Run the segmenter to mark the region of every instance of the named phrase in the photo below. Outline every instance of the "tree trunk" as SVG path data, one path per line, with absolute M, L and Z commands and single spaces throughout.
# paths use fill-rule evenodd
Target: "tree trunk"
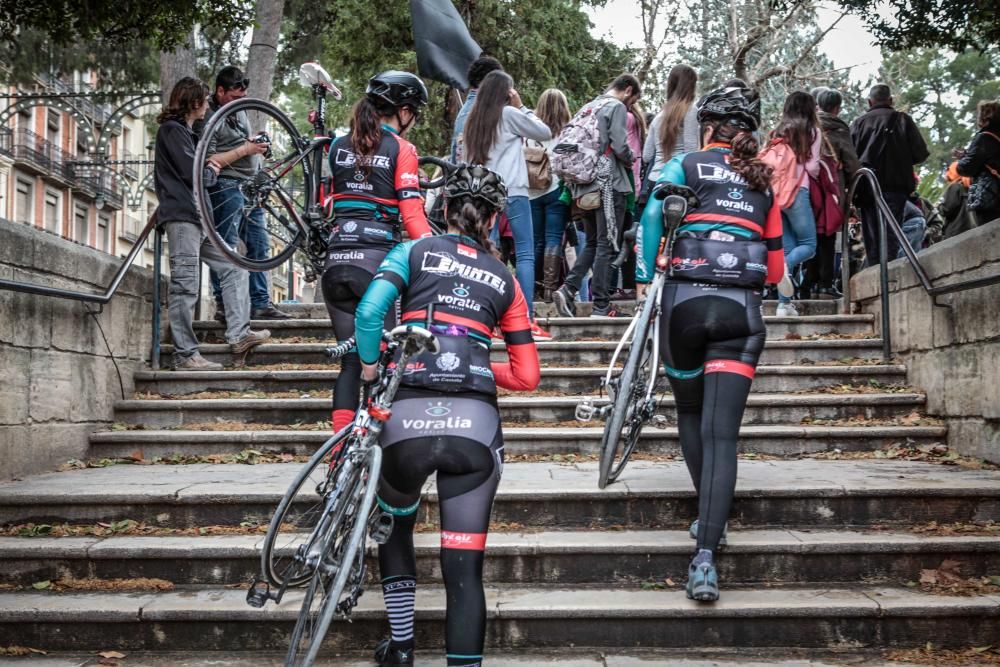
M 249 52 L 246 74 L 250 81 L 247 95 L 260 99 L 269 100 L 273 89 L 273 83 L 280 29 L 285 0 L 257 0 L 255 26 L 253 30 Z
M 194 47 L 194 34 L 193 29 L 184 44 L 179 46 L 172 52 L 160 52 L 160 86 L 164 105 L 168 102 L 170 93 L 175 84 L 183 77 L 197 75 L 196 58 Z

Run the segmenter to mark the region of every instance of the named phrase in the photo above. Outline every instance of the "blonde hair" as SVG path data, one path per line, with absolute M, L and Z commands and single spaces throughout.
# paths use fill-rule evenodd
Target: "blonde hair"
M 539 119 L 549 127 L 552 132 L 553 137 L 557 136 L 572 118 L 566 96 L 559 88 L 549 88 L 543 92 L 539 98 L 535 112 Z

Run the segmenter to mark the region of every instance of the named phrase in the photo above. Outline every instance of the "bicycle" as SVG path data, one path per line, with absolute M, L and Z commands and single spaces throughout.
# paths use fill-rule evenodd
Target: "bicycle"
M 655 187 L 651 196 L 663 200 L 665 231 L 658 250 L 653 279 L 646 290 L 644 302 L 638 314 L 633 318 L 615 349 L 601 387 L 608 392 L 609 403 L 599 408 L 589 399 L 583 399 L 575 409 L 576 419 L 589 422 L 596 417 L 607 418 L 600 447 L 598 487 L 602 489 L 619 478 L 635 449 L 644 426 L 650 423 L 659 428 L 666 428 L 666 417 L 657 413 L 659 376 L 661 294 L 667 277 L 674 230 L 679 226 L 688 210 L 697 206 L 698 199 L 689 188 L 664 182 Z M 626 241 L 612 266 L 619 267 L 625 262 L 636 237 L 638 221 L 625 235 Z M 627 347 L 628 353 L 622 368 L 617 367 L 619 357 Z
M 300 82 L 310 88 L 315 107 L 308 115 L 313 130 L 311 139 L 301 135 L 290 118 L 275 105 L 260 99 L 242 98 L 220 108 L 205 126 L 195 154 L 193 181 L 196 202 L 205 234 L 214 246 L 235 265 L 250 271 L 268 271 L 286 262 L 300 249 L 307 255 L 305 280 L 311 282 L 323 273 L 329 237 L 333 227 L 332 210 L 325 201 L 324 162 L 335 136 L 326 127 L 327 97 L 342 100 L 342 95 L 330 76 L 318 63 L 305 63 L 299 70 Z M 261 156 L 255 174 L 237 184 L 245 199 L 244 212 L 260 210 L 268 233 L 278 240 L 268 258 L 250 258 L 241 253 L 237 244 L 231 246 L 216 229 L 213 206 L 208 188 L 216 184 L 214 173 L 208 167 L 208 150 L 212 137 L 227 123 L 233 123 L 241 112 L 246 112 L 259 132 L 252 140 L 269 144 L 268 151 Z M 421 178 L 420 185 L 424 190 L 440 187 L 453 165 L 436 157 L 420 158 L 420 165 L 431 164 L 442 167 L 443 177 L 429 181 Z
M 382 337 L 386 344 L 379 361 L 379 378 L 360 407 L 353 423 L 327 440 L 298 474 L 281 500 L 270 523 L 261 554 L 262 579 L 254 580 L 247 595 L 247 604 L 260 608 L 270 599 L 279 604 L 288 588 L 307 585 L 285 663 L 286 667 L 308 667 L 313 664 L 335 614 L 348 618 L 362 593 L 366 574 L 365 537 L 368 533 L 376 543 L 383 544 L 392 532 L 393 516 L 380 510 L 374 502 L 381 466 L 380 432 L 391 416 L 391 406 L 404 373 L 388 372 L 394 362 L 396 368 L 405 368 L 408 360 L 425 349 L 437 353 L 439 344 L 431 330 L 433 304 L 429 306 L 425 328 L 411 324 L 397 326 Z M 326 350 L 331 359 L 341 357 L 355 346 L 353 338 Z

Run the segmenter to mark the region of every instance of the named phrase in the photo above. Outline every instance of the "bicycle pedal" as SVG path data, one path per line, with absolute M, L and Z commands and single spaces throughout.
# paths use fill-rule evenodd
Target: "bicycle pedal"
M 575 417 L 577 421 L 586 422 L 592 421 L 597 410 L 590 399 L 585 399 L 579 402 L 575 409 Z
M 379 512 L 372 522 L 370 534 L 372 538 L 376 543 L 381 545 L 387 542 L 392 532 L 394 525 L 394 519 L 393 515 L 387 512 Z
M 655 428 L 660 429 L 666 429 L 668 426 L 668 421 L 665 415 L 657 414 L 652 417 L 652 424 Z
M 247 592 L 246 603 L 253 608 L 262 608 L 268 600 L 275 599 L 275 597 L 271 595 L 269 583 L 263 580 L 255 579 Z

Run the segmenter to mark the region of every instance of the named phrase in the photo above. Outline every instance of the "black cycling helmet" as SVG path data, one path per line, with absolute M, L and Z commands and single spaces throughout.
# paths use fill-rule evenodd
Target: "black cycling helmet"
M 469 197 L 480 199 L 485 202 L 496 211 L 501 211 L 506 207 L 507 197 L 507 189 L 501 177 L 494 172 L 480 165 L 469 165 L 464 163 L 448 175 L 444 187 L 444 194 L 446 201 L 454 198 Z
M 746 131 L 756 131 L 760 124 L 760 100 L 747 88 L 736 86 L 716 89 L 702 97 L 698 103 L 697 121 L 701 124 L 714 120 L 723 120 Z
M 369 79 L 366 91 L 367 96 L 386 102 L 396 108 L 405 107 L 418 108 L 426 105 L 428 101 L 428 94 L 426 86 L 420 78 L 411 73 L 393 70 L 389 70 L 381 73 Z

